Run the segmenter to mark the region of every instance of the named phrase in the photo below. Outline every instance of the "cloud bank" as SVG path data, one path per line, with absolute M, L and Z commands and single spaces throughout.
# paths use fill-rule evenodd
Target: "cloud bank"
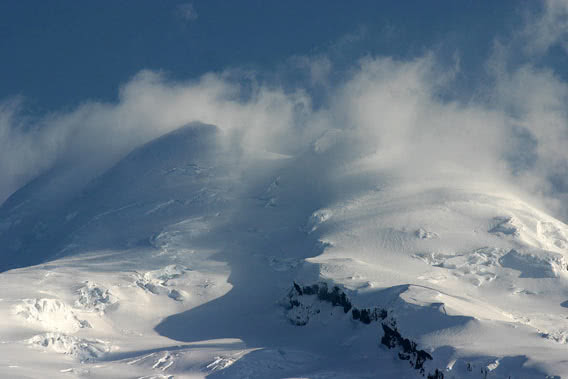
M 233 71 L 206 75 L 193 81 L 173 82 L 161 73 L 142 71 L 121 87 L 118 103 L 87 102 L 70 112 L 47 115 L 38 120 L 28 120 L 22 116 L 23 102 L 16 100 L 4 102 L 0 110 L 0 202 L 37 175 L 54 167 L 71 167 L 70 183 L 84 183 L 108 167 L 137 146 L 190 122 L 197 121 L 219 126 L 230 141 L 245 151 L 263 150 L 296 156 L 307 151 L 323 152 L 333 147 L 334 165 L 330 164 L 328 175 L 333 175 L 338 166 L 352 164 L 362 160 L 378 172 L 390 172 L 407 179 L 451 175 L 467 176 L 471 182 L 484 180 L 503 183 L 540 199 L 555 215 L 567 220 L 568 168 L 568 117 L 566 106 L 568 98 L 568 85 L 550 69 L 535 67 L 529 63 L 511 67 L 507 60 L 507 46 L 496 45 L 495 54 L 487 63 L 488 80 L 467 102 L 447 97 L 455 83 L 459 66 L 442 62 L 432 53 L 410 61 L 401 61 L 386 57 L 366 57 L 356 62 L 340 81 L 328 79 L 334 63 L 324 56 L 295 58 L 292 63 L 310 77 L 310 83 L 326 90 L 325 102 L 316 108 L 309 87 L 288 88 L 258 81 L 254 74 Z M 527 27 L 550 28 L 544 20 L 550 16 L 546 12 Z M 558 1 L 550 1 L 552 8 Z

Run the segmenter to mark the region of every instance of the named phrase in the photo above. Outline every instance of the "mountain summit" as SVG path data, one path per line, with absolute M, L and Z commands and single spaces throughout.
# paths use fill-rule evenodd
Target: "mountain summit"
M 411 177 L 373 168 L 374 152 L 347 155 L 337 136 L 324 135 L 295 157 L 235 147 L 231 134 L 212 125 L 190 124 L 137 148 L 79 190 L 48 204 L 50 181 L 58 179 L 56 170 L 32 182 L 8 199 L 0 209 L 1 287 L 0 313 L 4 331 L 0 348 L 0 375 L 8 377 L 87 375 L 91 377 L 186 377 L 279 378 L 283 377 L 352 378 L 399 377 L 466 378 L 553 377 L 566 371 L 568 268 L 568 227 L 512 192 L 446 173 Z

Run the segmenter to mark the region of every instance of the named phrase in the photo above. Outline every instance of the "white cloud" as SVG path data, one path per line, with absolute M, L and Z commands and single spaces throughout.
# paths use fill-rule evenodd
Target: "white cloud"
M 123 86 L 117 104 L 88 102 L 68 113 L 54 114 L 32 122 L 19 116 L 20 102 L 5 103 L 0 110 L 0 201 L 27 181 L 55 164 L 72 166 L 81 161 L 81 170 L 75 170 L 71 181 L 82 183 L 113 163 L 136 146 L 192 121 L 199 121 L 219 126 L 232 143 L 246 150 L 266 150 L 294 155 L 313 149 L 318 154 L 325 154 L 330 166 L 314 168 L 311 177 L 339 177 L 346 166 L 352 172 L 363 163 L 366 170 L 409 178 L 450 176 L 452 180 L 501 182 L 542 198 L 558 215 L 567 210 L 561 205 L 568 192 L 560 180 L 568 174 L 568 116 L 565 106 L 568 95 L 568 85 L 549 71 L 526 66 L 510 71 L 495 58 L 491 65 L 496 83 L 486 90 L 489 101 L 463 103 L 440 98 L 439 94 L 457 78 L 452 70 L 444 71 L 432 54 L 410 61 L 368 57 L 358 62 L 339 84 L 326 83 L 327 103 L 315 110 L 307 90 L 291 91 L 261 83 L 245 88 L 226 73 L 205 75 L 195 81 L 173 82 L 155 72 L 143 71 Z M 313 80 L 323 82 L 334 65 L 326 58 L 318 57 L 313 60 L 302 58 L 301 66 L 310 70 Z M 335 185 L 342 186 L 338 178 Z
M 198 18 L 198 14 L 195 9 L 192 3 L 185 3 L 178 5 L 177 10 L 179 16 L 183 19 L 187 21 L 193 21 L 197 19 Z
M 21 102 L 14 101 L 5 103 L 0 108 L 0 175 L 4 178 L 0 183 L 0 201 L 27 181 L 54 164 L 80 164 L 85 167 L 82 175 L 92 175 L 109 166 L 133 148 L 151 139 L 192 121 L 199 121 L 219 125 L 241 143 L 249 145 L 267 143 L 278 138 L 281 149 L 292 148 L 288 132 L 296 117 L 301 117 L 302 108 L 309 109 L 309 99 L 302 93 L 285 94 L 282 90 L 258 87 L 247 101 L 240 100 L 239 86 L 218 75 L 206 75 L 196 81 L 184 83 L 170 83 L 157 73 L 143 71 L 121 88 L 118 104 L 88 102 L 69 113 L 53 114 L 34 122 L 27 122 L 20 116 Z
M 547 51 L 551 47 L 555 45 L 561 46 L 564 50 L 568 51 L 568 0 L 547 0 L 543 2 L 543 9 L 542 13 L 536 17 L 529 16 L 529 19 L 523 31 L 524 42 L 526 40 L 525 48 L 529 54 L 541 54 Z

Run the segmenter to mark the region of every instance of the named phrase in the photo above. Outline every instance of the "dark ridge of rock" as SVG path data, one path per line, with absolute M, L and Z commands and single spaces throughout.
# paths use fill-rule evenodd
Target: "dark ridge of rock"
M 308 286 L 302 286 L 295 281 L 287 296 L 288 300 L 286 308 L 290 310 L 299 310 L 289 319 L 293 324 L 299 326 L 305 326 L 309 321 L 311 315 L 319 314 L 320 310 L 311 306 L 302 303 L 301 297 L 306 296 L 316 296 L 319 301 L 331 303 L 334 306 L 341 306 L 345 314 L 351 310 L 352 319 L 367 325 L 373 322 L 381 322 L 384 334 L 381 339 L 381 343 L 390 349 L 399 347 L 398 358 L 409 362 L 412 368 L 418 371 L 424 376 L 425 372 L 424 363 L 429 360 L 433 360 L 432 356 L 424 350 L 418 350 L 416 342 L 402 336 L 396 327 L 397 323 L 393 317 L 387 320 L 388 314 L 387 310 L 379 307 L 359 309 L 353 306 L 347 296 L 338 286 L 334 286 L 330 291 L 326 283 L 315 284 Z M 437 369 L 434 372 L 426 374 L 428 379 L 444 379 L 444 373 Z
M 303 293 L 303 292 L 300 286 L 295 282 L 293 283 L 294 287 L 294 288 L 299 295 L 302 295 Z
M 367 309 L 361 309 L 353 308 L 352 312 L 352 316 L 353 320 L 358 320 L 365 324 L 369 324 L 374 321 L 382 320 L 386 319 L 388 314 L 387 310 L 381 308 Z
M 444 379 L 444 374 L 440 371 L 437 369 L 433 372 L 434 373 L 428 374 L 427 379 Z
M 385 323 L 381 323 L 384 333 L 381 343 L 391 349 L 397 347 L 401 347 L 403 351 L 398 353 L 399 358 L 402 360 L 408 360 L 413 368 L 420 371 L 420 373 L 424 374 L 424 363 L 428 360 L 433 360 L 432 356 L 424 350 L 418 350 L 415 342 L 403 337 L 396 328 L 391 328 Z
M 317 295 L 319 300 L 328 302 L 335 306 L 342 306 L 346 314 L 352 307 L 352 305 L 345 294 L 338 286 L 334 286 L 330 292 L 326 283 L 316 284 L 311 285 L 313 286 L 306 286 L 302 287 L 294 282 L 294 288 L 297 294 L 301 296 L 304 295 Z
M 326 283 L 314 284 L 310 286 L 301 286 L 295 282 L 293 284 L 293 288 L 288 295 L 289 303 L 288 309 L 290 309 L 301 306 L 301 304 L 297 298 L 299 296 L 307 296 L 316 295 L 318 300 L 330 303 L 334 306 L 341 306 L 346 314 L 351 310 L 353 320 L 359 321 L 365 324 L 369 324 L 374 321 L 384 320 L 387 318 L 388 314 L 387 310 L 378 307 L 371 309 L 367 308 L 359 309 L 353 306 L 347 296 L 338 286 L 334 286 L 330 292 Z M 392 325 L 396 325 L 395 321 Z

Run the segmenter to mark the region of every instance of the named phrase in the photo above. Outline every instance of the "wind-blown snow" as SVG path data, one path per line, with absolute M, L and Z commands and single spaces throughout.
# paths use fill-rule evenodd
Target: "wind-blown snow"
M 567 226 L 500 185 L 470 181 L 451 172 L 430 178 L 416 176 L 414 182 L 389 170 L 378 170 L 368 156 L 347 161 L 340 176 L 320 171 L 337 145 L 295 156 L 277 156 L 263 152 L 246 153 L 247 165 L 227 152 L 227 137 L 214 126 L 189 125 L 137 149 L 89 184 L 83 192 L 51 209 L 31 213 L 8 202 L 0 212 L 3 219 L 20 220 L 4 229 L 3 242 L 21 246 L 11 256 L 16 267 L 31 259 L 38 264 L 1 273 L 0 325 L 3 331 L 0 346 L 0 374 L 5 375 L 65 377 L 71 374 L 99 377 L 350 377 L 418 377 L 441 374 L 449 378 L 563 375 L 568 369 L 565 360 L 568 325 L 565 305 L 568 295 L 566 249 Z M 295 283 L 302 288 L 327 288 L 319 295 L 302 290 L 303 296 L 287 298 Z M 30 237 L 25 232 L 40 224 L 56 225 Z

